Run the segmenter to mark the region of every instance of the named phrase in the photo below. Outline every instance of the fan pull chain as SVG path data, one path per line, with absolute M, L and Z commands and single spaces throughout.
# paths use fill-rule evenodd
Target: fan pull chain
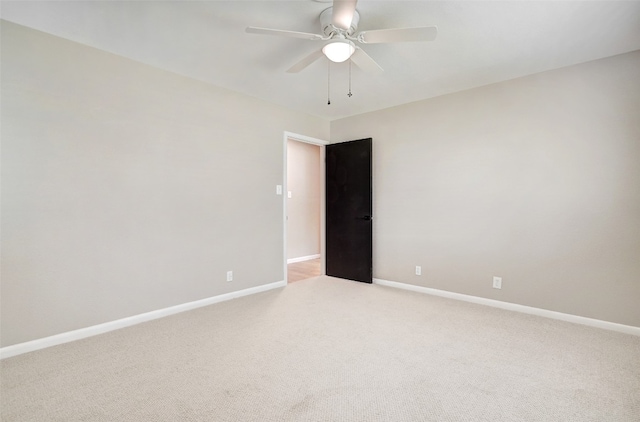
M 331 104 L 330 99 L 330 87 L 331 61 L 329 60 L 327 60 L 328 64 L 328 90 L 327 94 L 328 100 L 327 104 L 329 105 Z
M 352 97 L 351 86 L 351 82 L 352 78 L 351 77 L 352 61 L 353 60 L 349 59 L 349 89 L 348 94 L 347 94 L 349 98 Z

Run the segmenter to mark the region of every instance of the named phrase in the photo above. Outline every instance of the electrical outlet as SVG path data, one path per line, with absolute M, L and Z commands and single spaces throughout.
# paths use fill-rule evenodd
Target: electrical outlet
M 226 280 L 229 282 L 233 280 L 233 271 L 227 271 Z
M 276 194 L 278 195 L 282 195 L 283 190 L 282 185 L 277 185 L 276 188 Z
M 416 266 L 415 269 L 415 274 L 417 275 L 421 275 L 421 266 Z
M 503 278 L 494 276 L 493 279 L 493 288 L 497 289 L 501 289 L 502 285 L 502 279 Z

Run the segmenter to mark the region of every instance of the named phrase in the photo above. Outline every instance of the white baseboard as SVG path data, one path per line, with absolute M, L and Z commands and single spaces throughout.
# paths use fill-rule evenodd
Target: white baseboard
M 322 256 L 319 254 L 314 254 L 316 255 L 312 255 L 294 258 L 288 259 L 287 262 L 288 264 L 293 263 L 306 261 L 320 258 Z
M 554 311 L 490 299 L 419 286 L 374 278 L 373 282 L 380 285 L 443 297 L 458 300 L 519 312 L 583 325 L 600 328 L 632 335 L 640 336 L 640 327 L 631 326 L 563 313 Z
M 175 314 L 221 302 L 286 286 L 285 280 L 276 282 L 224 294 L 149 312 L 113 321 L 30 341 L 0 348 L 0 360 L 33 351 L 93 336 Z

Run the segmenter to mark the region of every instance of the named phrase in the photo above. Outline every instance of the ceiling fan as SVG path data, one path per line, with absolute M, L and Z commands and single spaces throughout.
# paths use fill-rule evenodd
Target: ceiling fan
M 382 68 L 357 44 L 365 44 L 422 41 L 433 41 L 437 35 L 437 26 L 372 30 L 357 32 L 360 17 L 356 8 L 357 0 L 333 0 L 333 5 L 325 10 L 320 14 L 321 34 L 255 27 L 247 27 L 246 32 L 256 34 L 274 35 L 287 37 L 326 42 L 322 49 L 315 51 L 288 69 L 287 73 L 296 73 L 301 71 L 324 55 L 330 60 L 336 62 L 342 62 L 350 59 L 357 66 L 366 72 L 381 72 Z

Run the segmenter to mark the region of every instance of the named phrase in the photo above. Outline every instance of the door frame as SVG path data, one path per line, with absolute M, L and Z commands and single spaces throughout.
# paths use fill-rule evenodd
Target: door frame
M 283 188 L 282 197 L 283 203 L 283 260 L 284 282 L 288 284 L 287 265 L 287 245 L 287 238 L 288 234 L 287 229 L 287 213 L 288 185 L 287 181 L 288 177 L 288 167 L 287 163 L 288 149 L 288 141 L 291 140 L 319 146 L 320 150 L 320 244 L 321 266 L 321 275 L 326 275 L 326 264 L 325 260 L 326 248 L 326 232 L 325 220 L 326 214 L 325 203 L 326 199 L 325 176 L 326 170 L 324 165 L 325 159 L 325 146 L 330 144 L 330 142 L 320 139 L 287 131 L 284 131 L 283 138 Z

